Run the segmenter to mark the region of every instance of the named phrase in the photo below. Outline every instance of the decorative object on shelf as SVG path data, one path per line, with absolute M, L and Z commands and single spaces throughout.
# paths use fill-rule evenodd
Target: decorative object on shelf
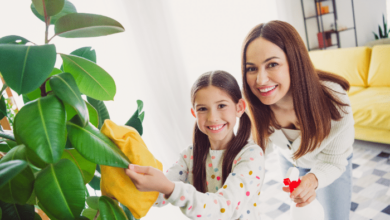
M 387 26 L 387 25 L 384 14 L 383 15 L 383 31 L 380 25 L 378 25 L 378 34 L 380 35 L 377 35 L 374 31 L 373 33 L 375 37 L 376 40 L 383 39 L 383 38 L 387 38 L 389 37 L 390 29 L 388 31 Z
M 307 47 L 309 51 L 319 49 L 326 49 L 327 47 L 336 46 L 339 48 L 341 47 L 340 42 L 340 32 L 351 30 L 354 30 L 355 38 L 355 44 L 357 47 L 357 34 L 356 29 L 354 8 L 354 4 L 353 0 L 351 0 L 352 13 L 353 17 L 353 26 L 349 28 L 345 26 L 338 25 L 336 4 L 334 0 L 314 0 L 315 4 L 315 8 L 314 11 L 316 15 L 307 17 L 305 13 L 304 6 L 304 2 L 309 0 L 301 0 L 302 12 L 303 14 L 305 30 Z M 316 17 L 317 25 L 317 39 L 323 43 L 318 42 L 319 47 L 310 46 L 309 38 L 308 33 L 308 29 L 307 20 L 311 19 Z M 327 15 L 329 14 L 333 14 L 334 22 L 332 22 L 330 30 L 328 30 L 324 27 L 323 16 Z M 336 40 L 332 45 L 331 37 L 332 33 L 336 35 Z M 321 2 L 331 2 L 331 7 L 328 5 L 324 6 Z M 329 11 L 329 8 L 333 9 L 333 11 Z

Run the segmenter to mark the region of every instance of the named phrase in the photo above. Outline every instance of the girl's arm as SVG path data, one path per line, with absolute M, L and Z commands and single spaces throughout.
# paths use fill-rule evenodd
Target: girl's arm
M 171 193 L 168 186 L 166 189 L 161 185 L 171 185 L 164 180 L 158 179 L 162 177 L 157 169 L 150 169 L 153 171 L 144 175 L 138 174 L 133 170 L 142 170 L 145 168 L 135 165 L 135 169 L 126 171 L 137 187 L 141 191 L 159 191 L 169 196 L 168 201 L 172 204 L 180 207 L 182 211 L 187 217 L 192 218 L 227 219 L 235 219 L 239 218 L 241 214 L 247 211 L 249 207 L 253 207 L 259 205 L 255 203 L 251 204 L 252 199 L 259 196 L 264 177 L 264 158 L 262 149 L 256 145 L 251 145 L 243 149 L 237 157 L 235 161 L 237 161 L 233 166 L 232 170 L 225 182 L 222 188 L 215 193 L 202 193 L 197 191 L 192 185 L 177 181 L 173 181 L 174 187 Z M 162 183 L 158 186 L 152 183 L 157 181 Z

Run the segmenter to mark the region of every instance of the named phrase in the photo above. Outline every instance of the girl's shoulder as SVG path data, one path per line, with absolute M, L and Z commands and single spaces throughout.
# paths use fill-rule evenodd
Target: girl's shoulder
M 248 140 L 248 142 L 241 150 L 237 155 L 236 158 L 237 160 L 241 158 L 242 159 L 247 159 L 247 158 L 251 160 L 254 159 L 254 158 L 263 157 L 264 153 L 261 147 L 258 145 L 252 140 Z M 251 157 L 252 159 L 250 159 Z

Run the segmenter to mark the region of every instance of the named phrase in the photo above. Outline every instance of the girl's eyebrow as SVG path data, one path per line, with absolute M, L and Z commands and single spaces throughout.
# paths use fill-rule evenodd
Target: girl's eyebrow
M 195 108 L 203 106 L 207 106 L 204 104 L 197 104 L 196 103 Z M 222 100 L 215 102 L 216 103 L 224 102 L 228 102 L 228 100 Z
M 263 61 L 263 64 L 267 62 L 272 59 L 281 59 L 279 57 L 273 56 L 274 57 L 270 57 Z M 255 64 L 250 62 L 246 62 L 246 65 L 255 65 Z

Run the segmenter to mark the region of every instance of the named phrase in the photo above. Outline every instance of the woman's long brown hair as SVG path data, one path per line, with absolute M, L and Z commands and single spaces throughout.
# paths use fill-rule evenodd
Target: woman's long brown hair
M 256 143 L 258 144 L 265 150 L 268 143 L 269 136 L 274 132 L 274 128 L 279 130 L 281 127 L 277 122 L 273 113 L 269 106 L 262 103 L 252 92 L 246 80 L 246 54 L 248 46 L 253 40 L 261 37 L 271 42 L 281 48 L 286 55 L 289 67 L 291 84 L 290 88 L 293 98 L 294 109 L 301 132 L 301 144 L 298 150 L 294 153 L 293 158 L 297 159 L 310 152 L 314 151 L 329 134 L 331 127 L 331 120 L 340 120 L 342 116 L 339 110 L 345 112 L 343 107 L 349 105 L 342 102 L 334 95 L 334 91 L 323 85 L 320 81 L 330 81 L 340 84 L 343 89 L 349 91 L 349 83 L 343 77 L 330 73 L 315 69 L 311 61 L 307 50 L 303 41 L 294 27 L 287 23 L 282 21 L 270 21 L 270 22 L 258 25 L 252 29 L 246 38 L 243 44 L 242 55 L 242 69 L 243 93 L 248 105 L 249 115 L 252 120 L 252 135 Z
M 226 72 L 218 70 L 219 71 L 208 72 L 201 75 L 196 81 L 192 87 L 191 94 L 192 105 L 194 106 L 196 94 L 199 90 L 210 86 L 214 86 L 226 92 L 231 98 L 236 105 L 242 97 L 241 91 L 237 82 L 233 76 Z M 206 177 L 206 160 L 209 152 L 210 144 L 208 136 L 201 131 L 195 122 L 195 126 L 193 136 L 193 174 L 194 186 L 199 192 L 207 192 Z M 230 141 L 224 153 L 222 167 L 222 182 L 225 182 L 226 179 L 231 172 L 233 161 L 236 156 L 247 143 L 250 136 L 251 128 L 251 122 L 247 114 L 244 112 L 239 121 L 239 127 L 236 135 Z

